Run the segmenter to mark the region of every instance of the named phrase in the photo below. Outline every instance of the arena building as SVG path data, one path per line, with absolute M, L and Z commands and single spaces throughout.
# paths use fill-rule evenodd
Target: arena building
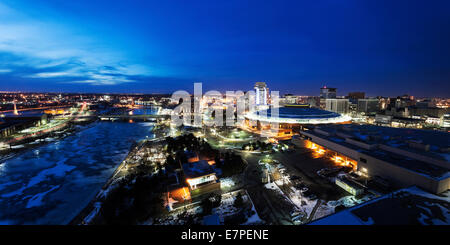
M 250 112 L 245 115 L 244 127 L 251 131 L 266 132 L 267 136 L 282 139 L 288 139 L 292 137 L 292 135 L 302 130 L 303 126 L 321 124 L 351 123 L 351 117 L 328 111 L 323 110 L 316 108 L 312 108 L 308 105 L 286 105 L 283 107 L 279 107 L 277 115 L 272 115 L 272 111 L 271 109 L 260 111 Z M 272 127 L 277 124 L 277 129 Z

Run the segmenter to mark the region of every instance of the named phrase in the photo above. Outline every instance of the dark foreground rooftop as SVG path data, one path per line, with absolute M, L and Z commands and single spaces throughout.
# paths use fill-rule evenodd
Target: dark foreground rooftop
M 320 219 L 309 224 L 311 225 L 450 225 L 450 189 L 438 196 L 428 193 L 416 187 L 405 188 L 400 190 L 354 207 Z

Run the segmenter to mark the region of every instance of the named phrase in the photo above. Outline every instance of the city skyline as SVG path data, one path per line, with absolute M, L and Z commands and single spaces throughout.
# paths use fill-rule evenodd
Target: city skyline
M 29 237 L 45 233 L 46 240 L 58 232 L 64 232 L 67 241 L 71 232 L 85 243 L 82 233 L 97 234 L 105 227 L 106 234 L 97 236 L 103 240 L 118 237 L 152 242 L 161 238 L 165 242 L 261 242 L 304 241 L 311 230 L 314 241 L 323 242 L 323 238 L 348 241 L 342 232 L 352 232 L 350 239 L 378 237 L 362 225 L 412 238 L 421 231 L 445 231 L 450 223 L 450 44 L 450 0 L 340 0 L 207 1 L 105 0 L 0 0 L 0 228 L 17 239 L 20 232 L 32 232 Z M 322 235 L 321 230 L 334 232 L 332 236 Z M 119 225 L 117 234 L 110 231 Z
M 109 3 L 98 1 L 88 4 L 84 1 L 70 2 L 54 0 L 44 1 L 38 5 L 28 0 L 12 1 L 7 0 L 0 4 L 0 83 L 3 91 L 44 92 L 114 93 L 171 93 L 177 90 L 192 90 L 194 82 L 203 82 L 205 90 L 249 90 L 255 82 L 262 81 L 281 94 L 317 95 L 319 87 L 325 86 L 338 88 L 338 96 L 344 96 L 350 92 L 363 91 L 368 96 L 395 96 L 407 94 L 419 97 L 450 97 L 450 48 L 446 44 L 450 42 L 450 35 L 445 30 L 450 28 L 450 18 L 446 12 L 449 2 L 438 0 L 433 6 L 416 1 L 377 2 L 372 3 L 354 1 L 317 3 L 283 2 L 279 3 L 239 2 L 218 3 L 198 2 L 187 4 L 180 2 L 171 4 L 135 1 L 131 3 Z

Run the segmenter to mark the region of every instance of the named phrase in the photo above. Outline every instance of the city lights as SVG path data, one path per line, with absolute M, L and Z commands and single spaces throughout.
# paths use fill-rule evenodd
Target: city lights
M 326 243 L 322 238 L 351 243 L 357 241 L 354 234 L 363 234 L 362 242 L 380 236 L 354 231 L 347 236 L 339 231 L 368 225 L 397 232 L 391 225 L 404 225 L 414 233 L 419 225 L 450 225 L 450 13 L 450 1 L 292 1 L 102 1 L 96 0 L 54 1 L 0 0 L 0 170 L 0 227 L 8 231 L 29 224 L 34 235 L 45 234 L 38 229 L 57 231 L 53 225 L 66 225 L 69 231 L 78 227 L 117 226 L 117 231 L 97 237 L 124 238 L 130 242 L 137 234 L 126 235 L 123 225 L 157 231 L 144 235 L 144 242 L 155 243 L 160 235 L 163 243 L 175 243 L 266 242 L 274 244 L 307 243 L 309 234 L 315 243 Z M 331 236 L 299 231 L 319 228 L 309 225 L 344 225 Z M 444 227 L 444 235 L 423 235 L 445 239 L 449 231 Z M 68 237 L 60 242 L 73 241 Z

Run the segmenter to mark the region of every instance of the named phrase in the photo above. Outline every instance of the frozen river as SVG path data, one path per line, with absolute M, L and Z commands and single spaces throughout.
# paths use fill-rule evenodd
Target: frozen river
M 66 224 L 85 207 L 96 194 L 126 156 L 133 142 L 147 137 L 152 137 L 152 125 L 148 123 L 101 122 L 97 122 L 82 128 L 80 132 L 65 138 L 25 152 L 0 164 L 0 224 Z

